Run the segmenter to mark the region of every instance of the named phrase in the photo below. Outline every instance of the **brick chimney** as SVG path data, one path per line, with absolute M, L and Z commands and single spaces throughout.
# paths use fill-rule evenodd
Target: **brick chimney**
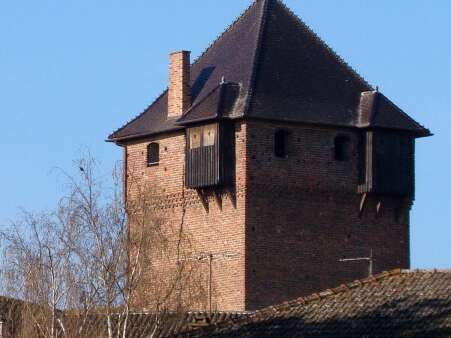
M 169 57 L 169 81 L 168 104 L 168 118 L 174 118 L 179 117 L 190 107 L 191 103 L 190 73 L 190 51 L 180 51 L 171 53 Z

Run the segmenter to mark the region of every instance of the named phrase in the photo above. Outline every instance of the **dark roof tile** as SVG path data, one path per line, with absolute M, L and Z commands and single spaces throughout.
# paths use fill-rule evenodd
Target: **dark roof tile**
M 402 129 L 420 136 L 430 135 L 429 131 L 416 122 L 382 95 L 379 110 L 372 114 L 371 109 L 371 93 L 374 89 L 346 63 L 279 0 L 257 0 L 192 64 L 191 71 L 192 103 L 191 114 L 210 117 L 214 111 L 193 111 L 208 103 L 207 97 L 214 93 L 222 79 L 240 85 L 240 91 L 231 118 L 245 117 L 352 127 L 369 127 L 362 122 L 371 118 L 374 122 L 374 127 Z M 174 120 L 167 121 L 167 92 L 164 92 L 147 110 L 122 128 L 110 135 L 109 141 L 121 141 L 165 131 L 180 129 Z
M 239 83 L 242 87 L 239 102 L 246 102 L 254 66 L 257 45 L 264 8 L 264 1 L 260 0 L 255 2 L 191 65 L 191 81 L 193 106 L 204 100 L 220 83 L 223 77 L 227 82 Z M 142 135 L 147 135 L 173 128 L 181 128 L 172 121 L 166 122 L 167 114 L 167 90 L 139 116 L 129 123 L 109 136 L 109 140 L 118 141 Z

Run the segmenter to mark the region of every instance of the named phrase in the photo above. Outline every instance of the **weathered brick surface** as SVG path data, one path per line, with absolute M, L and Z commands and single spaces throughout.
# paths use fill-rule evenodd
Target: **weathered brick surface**
M 411 201 L 393 197 L 370 196 L 361 215 L 359 211 L 361 195 L 357 194 L 358 176 L 358 133 L 354 130 L 311 127 L 250 120 L 236 123 L 235 138 L 236 161 L 234 194 L 222 189 L 217 199 L 211 191 L 207 192 L 206 204 L 195 190 L 184 189 L 185 138 L 182 132 L 163 135 L 126 145 L 128 175 L 138 178 L 138 184 L 150 183 L 158 186 L 164 192 L 165 204 L 163 212 L 172 225 L 180 226 L 184 214 L 183 226 L 192 236 L 196 254 L 213 254 L 213 309 L 225 311 L 250 310 L 315 292 L 363 277 L 368 273 L 368 264 L 364 262 L 339 262 L 339 258 L 367 256 L 372 248 L 375 260 L 374 272 L 398 267 L 407 268 L 409 264 L 409 224 L 408 213 Z M 348 135 L 352 146 L 351 157 L 348 161 L 340 162 L 334 160 L 334 137 L 338 135 Z M 290 131 L 288 158 L 275 158 L 273 148 L 274 132 L 279 129 Z M 152 141 L 160 142 L 160 162 L 158 166 L 146 167 L 146 145 Z M 208 262 L 198 262 L 205 271 L 205 288 L 208 282 Z M 394 217 L 401 210 L 402 217 Z
M 171 53 L 169 59 L 169 80 L 168 103 L 168 117 L 178 117 L 189 108 L 191 103 L 190 74 L 190 51 L 181 51 L 177 52 Z
M 179 227 L 182 223 L 182 214 L 184 230 L 191 235 L 194 255 L 213 254 L 212 278 L 213 282 L 213 309 L 224 311 L 239 311 L 245 309 L 244 278 L 244 238 L 245 229 L 244 225 L 245 205 L 244 190 L 246 158 L 246 126 L 238 121 L 235 134 L 236 164 L 236 187 L 231 191 L 221 191 L 217 199 L 211 191 L 207 191 L 205 196 L 201 198 L 195 190 L 184 189 L 185 137 L 183 132 L 160 136 L 128 144 L 124 147 L 127 154 L 127 180 L 130 187 L 129 195 L 133 196 L 133 185 L 151 184 L 162 191 L 166 199 L 164 208 L 161 212 L 172 226 Z M 146 161 L 146 147 L 151 142 L 158 142 L 160 146 L 160 165 L 148 167 Z M 205 273 L 204 288 L 208 288 L 208 260 L 196 262 Z M 203 203 L 202 198 L 208 201 Z M 184 204 L 186 209 L 183 214 Z M 202 308 L 196 310 L 206 310 Z
M 411 202 L 392 197 L 372 196 L 368 198 L 363 214 L 359 216 L 361 196 L 356 193 L 358 181 L 358 134 L 354 131 L 249 121 L 248 126 L 248 151 L 246 210 L 246 309 L 254 309 L 323 290 L 368 275 L 368 262 L 338 262 L 341 257 L 366 257 L 373 250 L 375 272 L 398 267 L 407 268 L 409 264 L 409 232 L 408 217 L 401 217 L 401 224 L 395 220 L 395 210 L 402 205 L 407 213 Z M 273 142 L 274 132 L 279 129 L 290 131 L 288 158 L 276 158 L 273 154 Z M 346 135 L 351 139 L 352 155 L 347 162 L 334 161 L 334 138 L 339 135 Z M 380 201 L 379 213 L 375 212 Z

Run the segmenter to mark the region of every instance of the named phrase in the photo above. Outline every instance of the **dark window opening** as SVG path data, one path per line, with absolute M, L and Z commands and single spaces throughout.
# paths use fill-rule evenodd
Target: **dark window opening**
M 274 153 L 276 157 L 284 158 L 287 157 L 287 140 L 288 132 L 283 130 L 280 130 L 275 132 L 274 139 Z
M 350 139 L 346 136 L 337 136 L 334 141 L 334 159 L 337 161 L 347 161 L 350 159 L 351 155 L 351 144 Z
M 157 143 L 150 143 L 147 148 L 147 156 L 148 166 L 157 165 L 159 164 L 159 144 Z

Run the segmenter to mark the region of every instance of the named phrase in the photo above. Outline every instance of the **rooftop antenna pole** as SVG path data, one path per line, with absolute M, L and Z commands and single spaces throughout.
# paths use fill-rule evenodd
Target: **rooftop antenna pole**
M 349 258 L 343 258 L 339 260 L 340 262 L 359 261 L 368 261 L 369 268 L 368 271 L 368 275 L 369 277 L 373 275 L 373 260 L 374 262 L 373 256 L 373 252 L 371 248 L 369 257 L 365 257 Z
M 211 318 L 212 312 L 212 298 L 213 288 L 212 284 L 213 266 L 213 259 L 222 259 L 229 260 L 237 258 L 240 255 L 237 253 L 224 252 L 219 254 L 207 253 L 202 253 L 196 256 L 189 257 L 181 260 L 182 261 L 192 261 L 205 262 L 207 261 L 209 265 L 208 288 L 209 314 Z
M 211 319 L 212 311 L 212 267 L 213 255 L 211 252 L 208 256 L 209 262 L 209 286 L 208 290 L 209 298 L 209 313 Z

